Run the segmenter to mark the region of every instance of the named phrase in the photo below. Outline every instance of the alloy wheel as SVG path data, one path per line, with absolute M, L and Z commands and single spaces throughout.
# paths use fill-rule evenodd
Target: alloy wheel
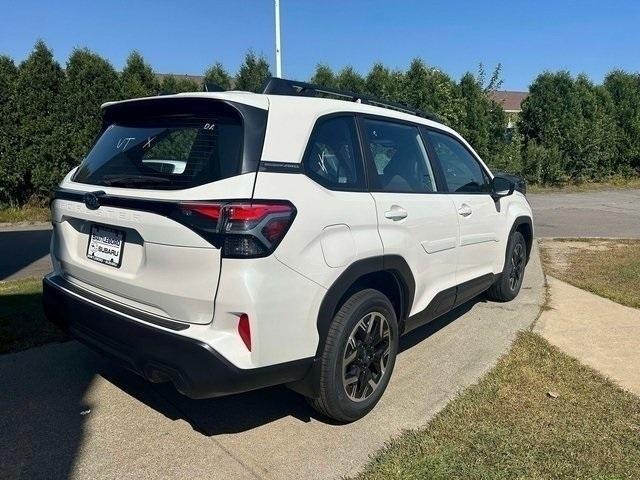
M 356 325 L 352 331 L 345 347 L 342 363 L 342 372 L 343 386 L 346 394 L 352 401 L 359 402 L 366 400 L 376 391 L 383 378 L 388 366 L 392 342 L 392 333 L 387 319 L 381 312 L 369 312 Z
M 513 292 L 517 288 L 522 280 L 523 275 L 524 271 L 525 257 L 524 249 L 522 243 L 517 243 L 514 249 L 511 257 L 509 279 L 509 287 Z

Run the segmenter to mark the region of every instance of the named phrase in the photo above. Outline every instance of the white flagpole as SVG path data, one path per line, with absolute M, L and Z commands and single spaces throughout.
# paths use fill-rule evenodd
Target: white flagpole
M 280 35 L 280 0 L 275 0 L 275 43 L 276 65 L 276 77 L 281 78 L 282 76 L 281 58 Z

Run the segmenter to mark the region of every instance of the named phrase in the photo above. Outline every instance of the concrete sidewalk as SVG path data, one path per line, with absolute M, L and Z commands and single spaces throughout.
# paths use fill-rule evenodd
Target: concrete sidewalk
M 550 309 L 543 312 L 534 327 L 534 331 L 565 352 L 609 377 L 625 389 L 634 393 L 640 395 L 640 310 L 624 306 L 570 285 L 557 279 L 547 276 L 550 293 Z

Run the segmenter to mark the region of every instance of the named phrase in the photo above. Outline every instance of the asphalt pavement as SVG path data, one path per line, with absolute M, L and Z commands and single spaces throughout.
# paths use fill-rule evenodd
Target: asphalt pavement
M 49 254 L 52 227 L 50 223 L 36 223 L 25 225 L 0 225 L 0 281 L 32 277 L 42 277 L 52 270 Z
M 532 194 L 527 195 L 534 212 L 534 224 L 536 237 L 604 237 L 627 238 L 640 238 L 640 190 L 618 190 L 591 192 L 569 193 L 554 193 Z

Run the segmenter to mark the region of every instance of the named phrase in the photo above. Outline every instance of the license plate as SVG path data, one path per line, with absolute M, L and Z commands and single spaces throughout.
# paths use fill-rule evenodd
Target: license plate
M 100 263 L 118 268 L 121 266 L 125 232 L 98 225 L 92 225 L 90 233 L 87 251 L 87 258 Z

